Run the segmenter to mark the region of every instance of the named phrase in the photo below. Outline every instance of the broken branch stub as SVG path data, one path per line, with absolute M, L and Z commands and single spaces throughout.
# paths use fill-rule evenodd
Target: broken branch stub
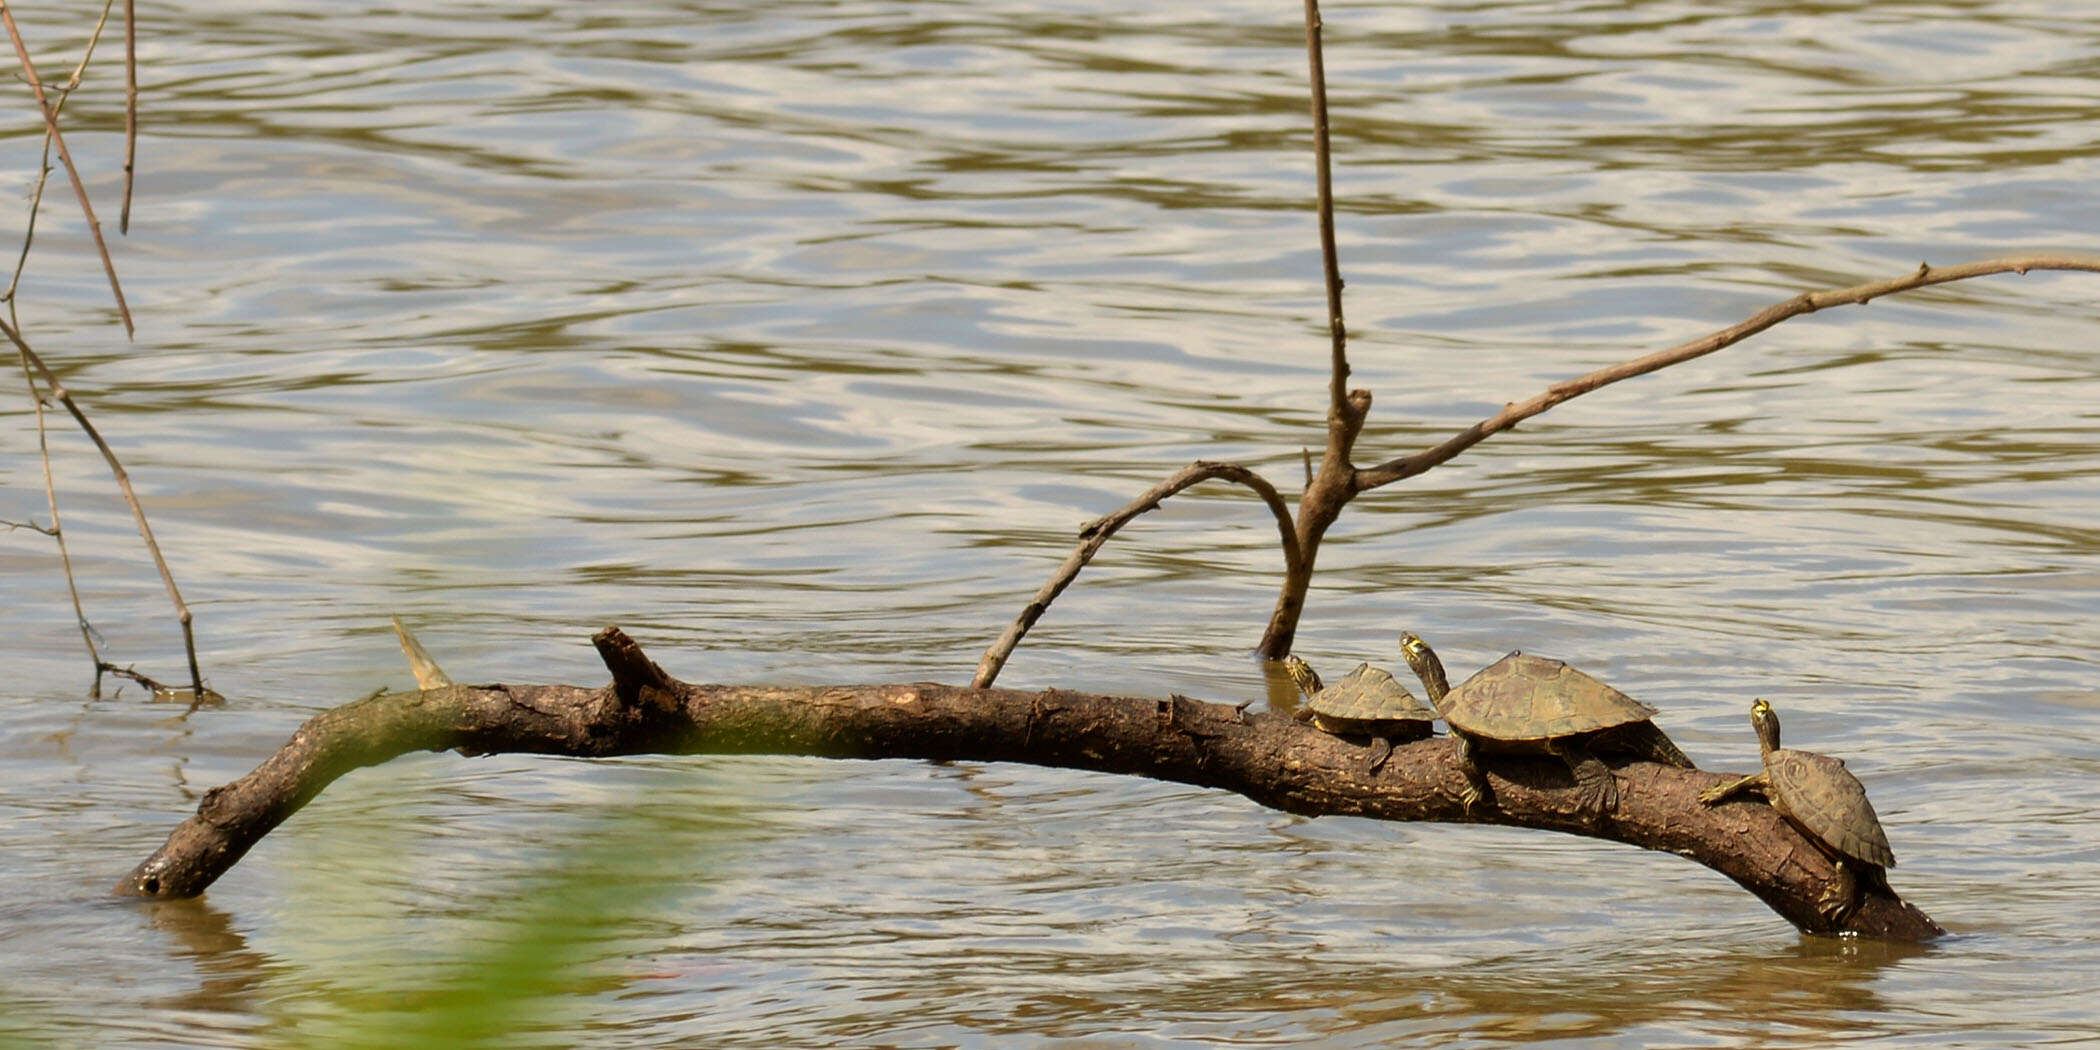
M 1730 778 L 1637 761 L 1619 765 L 1621 804 L 1602 824 L 1590 826 L 1564 767 L 1553 761 L 1497 758 L 1488 767 L 1497 802 L 1468 814 L 1458 801 L 1464 780 L 1448 737 L 1401 744 L 1374 775 L 1365 772 L 1361 746 L 1282 716 L 1176 696 L 1165 700 L 1069 692 L 978 689 L 927 683 L 814 687 L 694 685 L 664 675 L 624 633 L 610 627 L 594 639 L 626 683 L 595 688 L 560 685 L 488 685 L 380 695 L 316 715 L 252 773 L 206 794 L 196 813 L 114 888 L 118 894 L 158 899 L 200 894 L 273 829 L 342 774 L 418 750 L 555 754 L 589 757 L 636 754 L 787 754 L 843 759 L 1001 761 L 1133 775 L 1232 791 L 1270 808 L 1311 816 L 1350 815 L 1390 820 L 1491 823 L 1586 835 L 1677 854 L 1725 874 L 1803 930 L 1922 941 L 1943 932 L 1925 914 L 1891 894 L 1874 892 L 1841 929 L 1819 916 L 1814 904 L 1832 873 L 1826 861 L 1768 806 L 1700 806 L 1698 792 Z

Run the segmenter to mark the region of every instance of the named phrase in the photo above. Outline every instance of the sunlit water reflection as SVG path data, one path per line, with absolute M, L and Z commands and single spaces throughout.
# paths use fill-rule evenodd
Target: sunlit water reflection
M 467 5 L 365 12 L 308 2 L 143 5 L 140 203 L 116 254 L 141 330 L 124 344 L 82 230 L 56 181 L 21 298 L 21 322 L 124 453 L 193 606 L 212 682 L 234 702 L 183 723 L 131 691 L 87 703 L 76 631 L 48 542 L 20 529 L 0 539 L 0 635 L 17 685 L 0 699 L 3 1010 L 99 1046 L 321 1041 L 484 940 L 574 840 L 646 801 L 676 813 L 629 907 L 531 1044 L 984 1046 L 1297 1044 L 1962 1045 L 2087 1040 L 2100 1024 L 2100 866 L 2100 488 L 2100 278 L 2000 277 L 1794 321 L 1750 344 L 1569 404 L 1438 471 L 1359 502 L 1329 538 L 1299 649 L 1324 667 L 1381 655 L 1411 626 L 1468 668 L 1517 646 L 1572 659 L 1650 703 L 1703 765 L 1748 767 L 1750 697 L 1779 704 L 1792 742 L 1842 753 L 1869 785 L 1901 859 L 1894 883 L 1957 934 L 1928 950 L 1804 940 L 1721 877 L 1674 859 L 1555 835 L 1294 818 L 1194 789 L 1027 768 L 738 759 L 408 759 L 340 782 L 195 904 L 140 908 L 101 896 L 209 788 L 247 771 L 310 712 L 407 679 L 385 620 L 401 613 L 460 678 L 596 682 L 589 630 L 619 621 L 684 678 L 764 681 L 959 680 L 1087 521 L 1195 457 L 1248 460 L 1288 486 L 1318 428 L 1325 381 L 1298 15 L 1285 7 L 910 3 Z M 2042 2 L 1680 3 L 1332 5 L 1327 14 L 1355 379 L 1378 395 L 1361 460 L 1416 449 L 1558 379 L 1717 328 L 1793 292 L 2018 250 L 2096 250 L 2098 18 Z M 1197 490 L 1133 526 L 1037 628 L 1004 682 L 1245 700 L 1263 689 L 1248 658 L 1280 564 L 1267 518 L 1239 492 Z M 90 612 L 116 659 L 174 678 L 179 650 L 156 583 L 93 451 L 68 431 L 55 438 L 68 526 Z M 108 218 L 122 140 L 113 64 L 70 102 L 71 143 Z M 46 519 L 30 415 L 0 400 L 0 519 Z M 84 26 L 21 13 L 47 71 L 76 55 Z M 6 138 L 22 185 L 35 166 L 36 121 L 18 104 Z

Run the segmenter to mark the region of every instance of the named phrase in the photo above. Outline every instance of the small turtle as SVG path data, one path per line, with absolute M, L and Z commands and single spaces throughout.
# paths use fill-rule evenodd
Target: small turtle
M 1742 791 L 1762 793 L 1772 807 L 1833 863 L 1835 878 L 1816 903 L 1817 911 L 1835 926 L 1843 926 L 1862 904 L 1862 881 L 1888 894 L 1885 869 L 1897 863 L 1862 783 L 1846 769 L 1842 760 L 1814 752 L 1784 749 L 1780 745 L 1780 723 L 1768 702 L 1758 698 L 1751 707 L 1751 722 L 1760 742 L 1764 771 L 1702 792 L 1699 801 L 1711 807 Z
M 1307 701 L 1325 688 L 1321 676 L 1306 662 L 1294 653 L 1287 654 L 1283 661 L 1285 671 Z M 1299 715 L 1293 715 L 1302 721 L 1303 708 Z
M 1364 772 L 1375 773 L 1391 754 L 1393 742 L 1430 737 L 1436 712 L 1414 696 L 1389 673 L 1364 662 L 1331 687 L 1323 687 L 1319 677 L 1307 663 L 1293 654 L 1285 658 L 1285 668 L 1307 701 L 1294 717 L 1332 735 L 1371 737 L 1371 750 Z
M 1480 753 L 1551 754 L 1565 762 L 1578 785 L 1586 818 L 1596 824 L 1616 809 L 1619 791 L 1610 769 L 1594 752 L 1619 754 L 1685 768 L 1697 768 L 1650 719 L 1658 712 L 1606 684 L 1559 661 L 1514 651 L 1452 690 L 1438 656 L 1418 636 L 1405 632 L 1401 638 L 1403 656 L 1421 679 L 1458 742 L 1458 757 L 1467 782 L 1460 799 L 1467 810 L 1491 792 L 1477 760 Z

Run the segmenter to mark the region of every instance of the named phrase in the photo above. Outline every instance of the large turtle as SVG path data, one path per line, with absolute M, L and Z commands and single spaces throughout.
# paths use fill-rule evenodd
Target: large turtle
M 1323 686 L 1316 671 L 1294 654 L 1285 657 L 1285 669 L 1306 699 L 1294 718 L 1312 723 L 1317 729 L 1339 736 L 1370 737 L 1372 746 L 1364 772 L 1375 773 L 1390 755 L 1393 743 L 1430 737 L 1436 712 L 1410 693 L 1389 673 L 1364 662 L 1333 686 Z
M 1833 864 L 1836 876 L 1817 901 L 1817 911 L 1835 925 L 1842 926 L 1862 903 L 1861 881 L 1889 893 L 1884 869 L 1895 865 L 1895 857 L 1861 782 L 1846 769 L 1842 760 L 1818 753 L 1781 748 L 1779 720 L 1768 702 L 1758 698 L 1751 707 L 1751 722 L 1760 742 L 1764 771 L 1702 792 L 1699 800 L 1710 807 L 1746 790 L 1763 794 L 1775 811 L 1806 836 Z
M 1565 762 L 1577 783 L 1586 817 L 1594 824 L 1617 809 L 1618 789 L 1610 769 L 1595 752 L 1616 753 L 1684 768 L 1697 768 L 1651 720 L 1657 711 L 1565 663 L 1514 651 L 1452 690 L 1438 656 L 1418 636 L 1405 632 L 1401 638 L 1403 656 L 1417 673 L 1458 741 L 1458 757 L 1468 782 L 1460 797 L 1467 811 L 1491 792 L 1477 760 L 1480 753 L 1552 754 Z

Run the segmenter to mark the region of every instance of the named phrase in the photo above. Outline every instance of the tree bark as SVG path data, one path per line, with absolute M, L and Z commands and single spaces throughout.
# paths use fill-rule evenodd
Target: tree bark
M 1833 873 L 1826 859 L 1766 805 L 1701 806 L 1697 793 L 1733 777 L 1642 762 L 1619 764 L 1621 800 L 1616 812 L 1596 827 L 1585 824 L 1573 782 L 1558 762 L 1497 757 L 1487 767 L 1495 798 L 1468 815 L 1458 801 L 1464 781 L 1448 737 L 1399 745 L 1375 775 L 1364 773 L 1365 747 L 1276 714 L 1175 696 L 1165 699 L 969 688 L 928 683 L 815 687 L 693 685 L 671 678 L 615 627 L 593 636 L 615 677 L 610 686 L 467 685 L 371 697 L 314 716 L 254 772 L 207 793 L 195 813 L 114 888 L 121 895 L 171 899 L 199 895 L 268 833 L 345 772 L 419 750 L 457 750 L 465 754 L 534 753 L 595 757 L 648 753 L 791 754 L 833 758 L 1016 762 L 1141 776 L 1233 791 L 1265 806 L 1309 816 L 1340 814 L 1391 820 L 1492 823 L 1587 835 L 1677 854 L 1729 876 L 1803 931 L 1923 941 L 1944 932 L 1928 916 L 1897 897 L 1873 891 L 1842 929 L 1819 916 L 1814 903 Z

